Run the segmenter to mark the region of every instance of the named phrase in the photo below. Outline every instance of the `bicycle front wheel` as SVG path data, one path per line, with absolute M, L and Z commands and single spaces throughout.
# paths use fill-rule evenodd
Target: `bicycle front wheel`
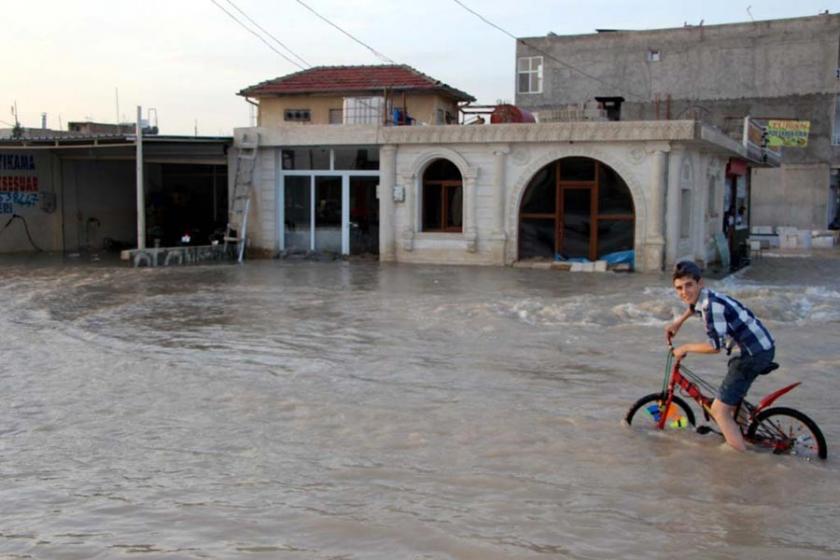
M 663 414 L 667 417 L 664 426 L 664 430 L 680 430 L 695 426 L 695 420 L 694 413 L 686 402 L 676 395 L 672 399 L 671 406 L 665 412 L 665 396 L 661 393 L 654 393 L 645 396 L 638 400 L 629 410 L 625 418 L 626 424 L 640 426 L 646 428 L 656 428 Z
M 759 413 L 748 428 L 747 439 L 757 445 L 771 449 L 777 454 L 786 454 L 809 458 L 827 459 L 827 447 L 824 436 L 816 423 L 804 414 L 794 409 L 780 407 L 767 409 Z

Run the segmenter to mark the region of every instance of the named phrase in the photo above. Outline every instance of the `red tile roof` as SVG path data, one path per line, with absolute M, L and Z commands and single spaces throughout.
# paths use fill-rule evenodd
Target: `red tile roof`
M 451 87 L 422 73 L 407 65 L 373 65 L 369 66 L 326 66 L 316 67 L 273 79 L 241 90 L 238 95 L 254 97 L 316 93 L 350 93 L 371 92 L 387 88 L 393 91 L 425 91 L 442 93 L 461 101 L 476 101 L 471 95 Z

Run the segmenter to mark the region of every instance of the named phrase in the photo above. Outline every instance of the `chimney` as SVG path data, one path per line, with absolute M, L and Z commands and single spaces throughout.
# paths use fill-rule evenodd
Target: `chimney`
M 41 128 L 43 129 L 47 129 L 47 113 L 45 112 L 41 114 Z

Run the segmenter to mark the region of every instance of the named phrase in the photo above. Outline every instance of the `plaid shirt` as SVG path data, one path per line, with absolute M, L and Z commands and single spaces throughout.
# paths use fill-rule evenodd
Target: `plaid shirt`
M 772 349 L 775 343 L 773 338 L 769 332 L 752 312 L 735 299 L 704 288 L 698 298 L 696 305 L 704 321 L 709 342 L 717 351 L 724 347 L 726 338 L 730 337 L 739 347 L 742 354 L 754 355 L 759 352 Z

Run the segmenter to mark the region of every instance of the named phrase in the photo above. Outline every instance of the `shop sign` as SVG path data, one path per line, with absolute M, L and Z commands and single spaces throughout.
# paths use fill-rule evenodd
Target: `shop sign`
M 768 120 L 766 129 L 767 133 L 767 146 L 790 147 L 796 147 L 803 148 L 807 146 L 810 127 L 810 121 L 778 120 Z
M 39 201 L 39 185 L 34 155 L 26 154 L 0 154 L 0 214 L 11 214 L 15 212 L 16 207 L 35 207 Z

